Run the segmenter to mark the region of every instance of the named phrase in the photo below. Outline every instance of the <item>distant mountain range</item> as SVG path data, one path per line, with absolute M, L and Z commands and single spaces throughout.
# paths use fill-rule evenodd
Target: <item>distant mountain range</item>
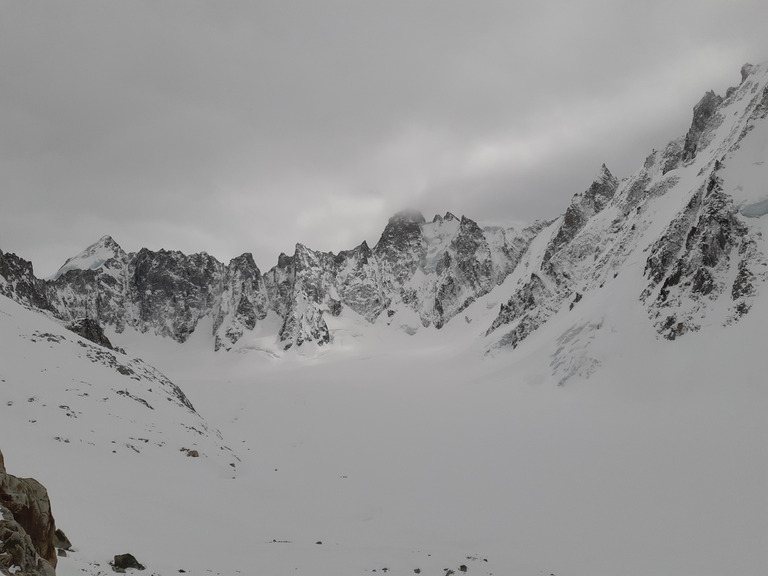
M 663 338 L 673 339 L 711 324 L 731 324 L 750 311 L 751 303 L 768 278 L 764 230 L 768 203 L 766 143 L 768 132 L 768 66 L 743 66 L 741 85 L 729 89 L 723 98 L 709 91 L 694 108 L 690 130 L 661 149 L 652 151 L 635 173 L 619 182 L 604 164 L 587 190 L 575 194 L 562 216 L 551 222 L 536 222 L 522 229 L 481 226 L 469 218 L 448 213 L 428 221 L 418 212 L 401 212 L 391 217 L 375 247 L 362 244 L 334 255 L 297 244 L 293 255 L 281 254 L 276 265 L 262 273 L 248 252 L 225 264 L 205 253 L 187 255 L 172 250 L 126 252 L 108 235 L 68 260 L 51 280 L 35 278 L 31 264 L 12 254 L 0 254 L 0 293 L 66 322 L 89 316 L 119 333 L 128 328 L 185 341 L 205 324 L 215 349 L 233 349 L 248 332 L 272 330 L 275 348 L 334 345 L 327 319 L 349 314 L 372 324 L 385 324 L 408 331 L 443 328 L 449 322 L 473 322 L 473 314 L 461 314 L 485 295 L 495 293 L 502 303 L 496 315 L 483 329 L 487 349 L 514 347 L 563 309 L 573 309 L 586 294 L 614 289 L 615 280 L 630 267 L 642 267 L 642 281 L 631 287 L 625 297 L 643 301 L 648 321 Z

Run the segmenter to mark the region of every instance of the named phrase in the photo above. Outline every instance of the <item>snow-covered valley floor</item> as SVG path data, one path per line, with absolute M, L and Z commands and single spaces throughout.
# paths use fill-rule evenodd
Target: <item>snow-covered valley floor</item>
M 353 575 L 459 574 L 590 576 L 761 574 L 768 566 L 768 428 L 765 378 L 766 298 L 738 324 L 689 335 L 675 342 L 658 341 L 639 310 L 613 311 L 612 323 L 585 329 L 579 336 L 602 365 L 587 379 L 573 378 L 561 387 L 551 368 L 556 355 L 544 342 L 556 332 L 536 334 L 515 351 L 488 358 L 449 331 L 395 335 L 388 331 L 315 355 L 288 354 L 277 359 L 261 353 L 213 353 L 203 337 L 183 345 L 138 334 L 111 335 L 117 343 L 156 367 L 182 389 L 211 428 L 210 438 L 200 440 L 200 458 L 190 458 L 179 450 L 198 435 L 144 392 L 154 410 L 126 400 L 133 412 L 105 412 L 125 397 L 79 406 L 76 395 L 66 404 L 75 417 L 64 416 L 60 404 L 70 381 L 86 382 L 93 392 L 138 382 L 110 369 L 83 375 L 84 360 L 75 360 L 62 344 L 29 337 L 32 332 L 65 334 L 75 351 L 77 336 L 0 296 L 4 397 L 0 407 L 0 442 L 9 472 L 37 478 L 49 488 L 56 520 L 77 550 L 59 561 L 57 574 L 110 574 L 109 559 L 129 551 L 148 567 L 146 574 Z M 136 426 L 134 449 L 125 449 L 120 426 Z M 585 303 L 585 317 L 610 303 Z M 46 402 L 56 409 L 33 415 Z

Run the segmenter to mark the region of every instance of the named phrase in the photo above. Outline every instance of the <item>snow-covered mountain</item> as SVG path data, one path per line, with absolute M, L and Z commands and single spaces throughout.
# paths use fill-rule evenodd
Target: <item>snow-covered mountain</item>
M 524 229 L 482 228 L 468 217 L 436 216 L 428 223 L 419 212 L 400 212 L 391 218 L 373 250 L 365 243 L 337 254 L 318 252 L 297 243 L 293 256 L 281 255 L 276 266 L 263 274 L 248 253 L 225 265 L 206 253 L 189 255 L 165 250 L 126 254 L 109 235 L 70 258 L 50 280 L 34 280 L 29 265 L 14 257 L 3 259 L 4 293 L 36 307 L 50 309 L 64 322 L 90 315 L 119 333 L 128 328 L 186 341 L 205 318 L 212 319 L 212 346 L 232 350 L 247 333 L 272 331 L 275 351 L 309 343 L 324 345 L 334 342 L 327 318 L 352 313 L 372 324 L 385 323 L 411 331 L 429 327 L 440 330 L 480 297 L 498 289 L 516 271 L 515 286 L 496 318 L 485 327 L 492 348 L 515 345 L 567 304 L 569 308 L 590 291 L 610 290 L 614 277 L 640 266 L 644 270 L 634 295 L 645 303 L 650 321 L 661 335 L 671 339 L 711 323 L 730 324 L 749 311 L 751 301 L 766 279 L 766 250 L 761 236 L 768 193 L 765 189 L 766 66 L 743 66 L 740 86 L 729 89 L 724 99 L 709 91 L 695 107 L 690 131 L 647 157 L 638 171 L 619 182 L 604 165 L 586 191 L 575 194 L 564 214 L 552 223 L 536 223 Z
M 332 341 L 325 318 L 338 315 L 345 309 L 375 324 L 383 316 L 389 324 L 399 312 L 416 313 L 421 326 L 441 327 L 473 301 L 498 286 L 513 269 L 541 225 L 535 225 L 519 232 L 505 228 L 483 229 L 466 217 L 459 219 L 449 213 L 427 224 L 421 214 L 406 212 L 393 215 L 373 251 L 365 244 L 338 254 L 317 252 L 297 243 L 293 256 L 280 255 L 277 265 L 263 275 L 249 254 L 244 254 L 225 265 L 206 253 L 186 255 L 179 252 L 142 250 L 128 255 L 108 235 L 68 260 L 51 280 L 35 280 L 28 263 L 15 265 L 25 267 L 19 281 L 10 273 L 6 294 L 38 307 L 52 310 L 64 322 L 90 316 L 120 333 L 128 328 L 186 341 L 204 318 L 212 319 L 213 348 L 231 349 L 247 331 L 252 331 L 271 314 L 280 326 L 274 335 L 277 347 L 284 349 L 310 342 L 321 345 Z M 9 262 L 24 262 L 14 256 Z
M 128 254 L 106 235 L 47 279 L 36 279 L 30 262 L 0 251 L 0 446 L 16 473 L 33 475 L 48 487 L 56 520 L 74 543 L 69 557 L 59 560 L 58 573 L 107 574 L 112 555 L 131 552 L 155 574 L 483 574 L 538 574 L 607 575 L 763 573 L 766 565 L 768 459 L 764 349 L 768 336 L 768 65 L 743 66 L 741 83 L 721 97 L 708 92 L 694 108 L 691 130 L 648 156 L 636 172 L 620 181 L 604 165 L 557 219 L 520 228 L 486 227 L 448 213 L 428 221 L 418 212 L 400 212 L 390 219 L 373 249 L 365 243 L 335 255 L 299 245 L 263 274 L 248 253 L 225 264 L 206 254 L 143 250 Z
M 96 270 L 100 268 L 109 260 L 119 260 L 124 259 L 125 253 L 115 241 L 109 236 L 103 236 L 103 237 L 76 256 L 68 259 L 59 269 L 54 275 L 53 280 L 70 270 Z

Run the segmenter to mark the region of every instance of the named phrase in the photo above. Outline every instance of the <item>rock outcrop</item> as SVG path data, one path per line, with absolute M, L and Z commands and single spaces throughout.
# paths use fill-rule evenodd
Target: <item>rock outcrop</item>
M 213 311 L 214 321 L 214 349 L 218 350 L 223 347 L 228 349 L 238 341 L 246 331 L 254 329 L 257 322 L 266 318 L 269 309 L 267 291 L 263 278 L 250 253 L 247 253 L 231 260 L 222 277 L 220 294 L 216 299 Z
M 0 249 L 0 294 L 10 298 L 26 306 L 49 311 L 51 307 L 44 293 L 44 283 L 35 277 L 32 263 L 27 261 L 12 253 L 3 253 Z
M 702 142 L 702 137 L 706 134 L 707 128 L 711 129 L 711 120 L 716 113 L 723 100 L 721 96 L 716 95 L 713 91 L 708 91 L 702 98 L 694 108 L 693 119 L 692 124 L 685 138 L 685 143 L 683 149 L 683 161 L 692 160 L 696 156 L 698 149 L 706 146 L 706 142 Z
M 131 553 L 123 554 L 115 555 L 113 560 L 110 564 L 114 572 L 121 573 L 125 573 L 129 569 L 139 570 L 142 571 L 146 568 L 141 564 L 138 561 Z
M 7 575 L 26 576 L 54 576 L 57 563 L 57 555 L 54 541 L 56 528 L 47 491 L 38 481 L 28 478 L 18 478 L 6 472 L 4 461 L 0 451 L 0 573 Z
M 97 321 L 89 318 L 84 318 L 75 321 L 66 326 L 67 329 L 92 342 L 114 351 L 114 349 L 110 341 Z
M 763 216 L 762 210 L 739 210 L 728 190 L 759 202 L 745 203 L 748 208 L 760 205 L 764 194 L 760 179 L 742 181 L 741 170 L 728 172 L 729 164 L 738 160 L 751 133 L 766 117 L 763 94 L 768 90 L 768 67 L 743 66 L 741 86 L 729 90 L 725 99 L 709 91 L 694 108 L 692 123 L 685 137 L 672 140 L 663 150 L 652 152 L 638 171 L 619 183 L 603 166 L 600 175 L 585 193 L 575 195 L 564 216 L 544 234 L 550 234 L 543 254 L 525 262 L 532 272 L 520 276 L 513 295 L 502 305 L 488 332 L 498 338 L 495 347 L 516 346 L 563 307 L 572 310 L 587 292 L 598 290 L 611 283 L 628 265 L 642 267 L 644 283 L 637 294 L 659 335 L 669 340 L 712 323 L 731 324 L 749 311 L 759 285 L 768 282 L 768 267 L 760 225 L 751 225 L 745 215 Z M 763 164 L 764 144 L 751 143 L 750 171 Z M 732 124 L 720 128 L 727 117 Z
M 613 197 L 619 183 L 603 163 L 595 180 L 583 194 L 576 194 L 573 198 L 563 217 L 562 223 L 554 237 L 550 242 L 544 255 L 544 263 L 548 262 L 557 251 L 570 242 L 594 215 L 602 211 Z

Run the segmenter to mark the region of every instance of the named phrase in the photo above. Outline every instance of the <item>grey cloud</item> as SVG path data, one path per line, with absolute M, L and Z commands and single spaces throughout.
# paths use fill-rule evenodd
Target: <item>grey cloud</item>
M 720 91 L 737 82 L 742 61 L 768 59 L 763 2 L 565 2 L 535 3 L 434 1 L 430 2 L 225 2 L 182 1 L 114 3 L 76 1 L 3 3 L 0 21 L 0 247 L 32 259 L 43 273 L 52 273 L 63 260 L 107 232 L 131 251 L 143 246 L 209 252 L 223 260 L 251 250 L 261 268 L 271 267 L 280 251 L 291 252 L 296 241 L 322 250 L 343 250 L 365 239 L 374 243 L 391 213 L 409 204 L 427 213 L 451 211 L 486 220 L 552 217 L 562 211 L 571 195 L 585 187 L 603 161 L 620 177 L 639 166 L 646 153 L 685 131 L 693 105 L 706 88 Z

